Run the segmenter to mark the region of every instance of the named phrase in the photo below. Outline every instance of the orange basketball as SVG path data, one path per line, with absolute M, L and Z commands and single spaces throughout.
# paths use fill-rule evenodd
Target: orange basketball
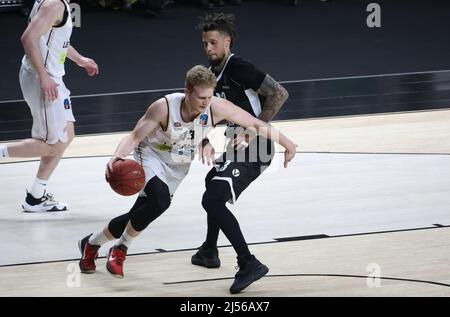
M 118 160 L 113 163 L 113 171 L 109 171 L 109 176 L 108 181 L 112 189 L 117 193 L 124 196 L 129 196 L 133 195 L 137 193 L 144 188 L 145 184 L 145 174 L 143 169 L 141 165 L 135 161 L 130 159 L 123 160 Z

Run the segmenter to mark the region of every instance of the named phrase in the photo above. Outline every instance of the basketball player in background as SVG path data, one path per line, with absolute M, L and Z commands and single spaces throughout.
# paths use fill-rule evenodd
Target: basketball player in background
M 269 166 L 274 154 L 274 143 L 263 136 L 255 137 L 245 132 L 241 126 L 228 122 L 226 134 L 230 141 L 224 154 L 216 161 L 217 165 L 208 173 L 205 180 L 206 188 L 203 198 L 203 205 L 207 213 L 207 231 L 206 240 L 191 259 L 192 264 L 212 268 L 220 267 L 220 262 L 217 246 L 220 224 L 234 224 L 235 230 L 240 230 L 236 218 L 226 206 L 227 202 L 234 203 L 242 192 Z M 215 95 L 228 100 L 241 108 L 247 113 L 265 122 L 271 120 L 279 111 L 288 98 L 288 92 L 268 74 L 260 70 L 247 60 L 235 55 L 231 51 L 236 38 L 234 16 L 230 14 L 217 13 L 205 15 L 201 20 L 198 27 L 202 32 L 203 45 L 211 67 L 217 78 L 217 85 L 215 89 Z M 251 254 L 247 245 L 242 243 L 238 246 L 241 250 L 238 257 L 239 269 L 237 275 L 250 278 L 252 274 L 252 265 L 254 258 Z M 201 156 L 206 158 L 208 163 L 214 160 L 214 150 L 206 139 L 200 151 Z
M 139 120 L 133 131 L 122 140 L 109 162 L 106 173 L 113 170 L 113 162 L 123 159 L 134 149 L 134 159 L 144 167 L 146 184 L 130 211 L 111 220 L 105 228 L 80 240 L 79 247 L 82 254 L 79 264 L 82 273 L 93 273 L 96 268 L 95 262 L 100 246 L 111 240 L 118 239 L 115 245 L 110 249 L 106 266 L 108 271 L 119 278 L 123 278 L 123 263 L 133 240 L 153 221 L 169 208 L 172 197 L 181 182 L 187 174 L 199 144 L 214 127 L 216 122 L 227 120 L 253 130 L 267 138 L 275 140 L 285 148 L 285 166 L 296 155 L 296 146 L 287 138 L 272 127 L 224 99 L 213 96 L 216 79 L 212 71 L 202 66 L 195 66 L 187 72 L 184 93 L 169 94 L 150 105 L 144 116 Z M 221 228 L 234 247 L 237 253 L 242 256 L 239 246 L 246 243 L 237 223 L 227 225 Z M 254 258 L 255 276 L 259 279 L 268 272 L 268 268 Z M 242 281 L 237 278 L 233 285 L 242 285 Z
M 65 74 L 64 63 L 67 57 L 81 67 L 85 68 L 89 77 L 98 74 L 98 66 L 94 61 L 81 55 L 71 46 L 70 41 L 72 26 L 71 8 L 66 0 L 36 0 L 30 14 L 29 24 L 22 36 L 21 40 L 25 53 L 23 58 L 19 76 L 23 96 L 29 107 L 33 118 L 32 138 L 6 145 L 0 145 L 0 158 L 15 157 L 41 157 L 40 163 L 36 178 L 22 205 L 25 212 L 39 212 L 62 211 L 67 210 L 67 205 L 54 199 L 53 195 L 46 191 L 49 179 L 60 160 L 65 150 L 73 139 L 74 135 L 74 118 L 71 107 L 70 92 L 65 86 L 62 78 Z

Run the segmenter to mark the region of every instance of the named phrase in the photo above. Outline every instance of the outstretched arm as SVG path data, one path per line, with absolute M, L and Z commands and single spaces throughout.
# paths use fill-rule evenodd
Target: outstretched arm
M 257 91 L 258 94 L 264 96 L 265 100 L 260 115 L 257 117 L 261 120 L 265 122 L 269 122 L 279 111 L 289 96 L 288 91 L 270 76 L 271 75 L 266 74 L 265 78 Z M 239 129 L 233 143 L 238 144 L 238 148 L 242 147 L 239 145 L 242 141 L 246 141 L 247 144 L 251 142 L 252 137 L 245 133 L 244 129 Z
M 287 90 L 276 81 L 269 75 L 267 74 L 265 78 L 257 92 L 261 95 L 265 97 L 264 105 L 262 107 L 262 111 L 258 118 L 266 122 L 270 121 L 279 111 L 289 97 Z
M 272 140 L 283 146 L 286 149 L 284 166 L 287 167 L 288 162 L 292 160 L 296 153 L 296 145 L 283 134 L 265 122 L 256 118 L 232 103 L 224 99 L 213 97 L 213 99 L 211 107 L 213 107 L 214 121 L 219 122 L 222 120 L 226 120 L 232 122 L 257 133 L 268 139 Z

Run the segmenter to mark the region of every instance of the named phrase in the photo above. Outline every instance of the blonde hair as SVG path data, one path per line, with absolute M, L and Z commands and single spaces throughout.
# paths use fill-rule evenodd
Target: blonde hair
M 186 80 L 185 85 L 187 90 L 192 91 L 194 87 L 198 86 L 216 88 L 216 78 L 213 72 L 209 69 L 202 65 L 196 65 L 189 70 L 186 74 Z

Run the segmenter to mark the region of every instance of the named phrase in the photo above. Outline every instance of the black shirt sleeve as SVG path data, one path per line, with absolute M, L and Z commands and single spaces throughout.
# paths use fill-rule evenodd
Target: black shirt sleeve
M 256 91 L 259 89 L 267 74 L 261 71 L 250 62 L 242 58 L 233 56 L 233 57 L 230 61 L 232 65 L 228 65 L 231 79 L 240 85 L 245 89 L 249 89 L 250 88 Z

